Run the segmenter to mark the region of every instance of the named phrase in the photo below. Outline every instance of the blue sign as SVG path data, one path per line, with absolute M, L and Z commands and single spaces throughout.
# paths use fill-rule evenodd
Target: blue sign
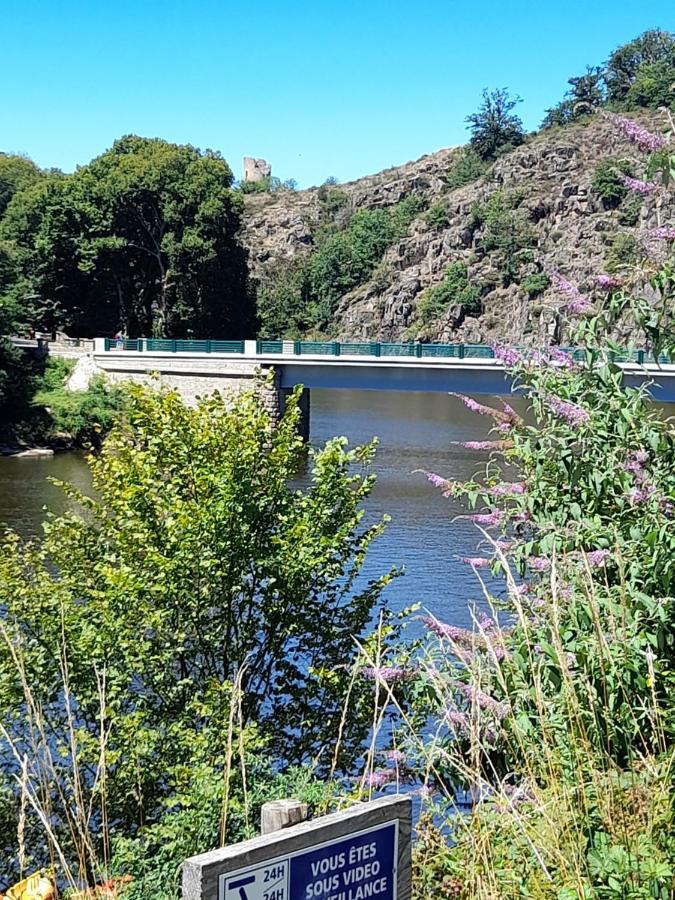
M 266 861 L 260 865 L 222 875 L 219 880 L 219 900 L 396 900 L 396 875 L 398 836 L 398 820 L 384 824 Z

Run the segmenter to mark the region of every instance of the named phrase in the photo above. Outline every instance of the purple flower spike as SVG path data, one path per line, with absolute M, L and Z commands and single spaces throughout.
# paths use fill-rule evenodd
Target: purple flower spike
M 601 273 L 596 276 L 595 281 L 596 285 L 602 289 L 607 290 L 613 290 L 619 288 L 623 282 L 619 277 Z
M 627 176 L 623 176 L 622 181 L 625 187 L 641 195 L 645 195 L 653 193 L 659 190 L 659 185 L 653 182 L 649 182 Z
M 650 230 L 650 237 L 660 240 L 675 240 L 675 227 L 667 226 L 663 226 Z
M 575 315 L 582 315 L 592 309 L 592 303 L 584 296 L 579 292 L 577 288 L 566 279 L 556 270 L 550 270 L 549 274 L 554 286 L 557 290 L 568 298 L 566 305 L 567 311 Z
M 486 568 L 491 566 L 491 560 L 485 558 L 479 557 L 459 557 L 460 561 L 472 566 L 474 568 Z
M 495 343 L 491 345 L 495 360 L 502 363 L 505 367 L 512 367 L 523 361 L 523 358 L 521 353 L 513 348 Z
M 379 679 L 388 684 L 407 679 L 409 673 L 403 669 L 395 667 L 366 667 L 362 669 L 362 676 L 375 680 Z
M 405 754 L 401 750 L 397 749 L 391 749 L 386 752 L 385 755 L 386 758 L 397 765 L 401 765 L 405 762 L 406 758 Z
M 608 558 L 611 554 L 609 550 L 603 549 L 599 550 L 591 551 L 585 554 L 588 563 L 590 567 L 594 568 L 603 566 Z
M 626 137 L 632 142 L 635 143 L 642 152 L 653 152 L 662 148 L 667 144 L 666 139 L 661 135 L 654 134 L 641 126 L 636 122 L 630 119 L 611 113 L 607 113 L 607 117 L 612 124 Z
M 548 395 L 547 400 L 550 408 L 570 425 L 577 427 L 589 421 L 590 417 L 588 412 L 579 405 L 563 400 L 555 395 Z
M 436 474 L 427 471 L 426 475 L 427 479 L 434 487 L 441 488 L 446 485 L 446 479 Z
M 542 572 L 546 570 L 550 567 L 550 561 L 544 557 L 532 556 L 527 559 L 528 568 L 535 572 Z
M 474 514 L 468 517 L 477 524 L 488 527 L 492 527 L 501 524 L 504 518 L 504 513 L 500 510 L 493 510 L 492 512 L 483 514 Z
M 388 769 L 377 769 L 367 775 L 365 779 L 365 786 L 374 789 L 378 789 L 383 787 L 395 778 L 395 772 Z

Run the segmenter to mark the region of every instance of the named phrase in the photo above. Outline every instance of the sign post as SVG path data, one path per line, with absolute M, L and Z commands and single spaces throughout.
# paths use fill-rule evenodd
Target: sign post
M 411 900 L 411 798 L 397 795 L 357 805 L 346 810 L 190 858 L 183 864 L 182 900 Z

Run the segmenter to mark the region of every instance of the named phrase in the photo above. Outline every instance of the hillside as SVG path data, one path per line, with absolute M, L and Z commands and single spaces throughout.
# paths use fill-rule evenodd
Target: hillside
M 627 190 L 620 181 L 619 169 L 640 179 L 644 174 L 644 157 L 600 114 L 575 123 L 539 132 L 516 149 L 497 159 L 479 179 L 451 190 L 446 181 L 464 152 L 462 148 L 444 149 L 407 164 L 347 184 L 300 191 L 247 195 L 245 206 L 245 237 L 253 275 L 271 291 L 301 259 L 308 259 L 320 248 L 327 221 L 333 233 L 347 226 L 355 211 L 391 208 L 415 196 L 424 207 L 386 249 L 372 274 L 334 301 L 323 332 L 338 339 L 424 340 L 481 342 L 499 338 L 537 343 L 553 335 L 564 339 L 564 325 L 558 312 L 566 299 L 549 284 L 545 273 L 555 269 L 586 291 L 592 291 L 594 276 L 629 265 L 643 255 L 639 247 L 652 227 L 674 222 L 675 210 L 672 199 L 657 193 L 644 195 Z M 641 110 L 632 116 L 650 129 L 663 130 L 665 122 L 660 114 Z

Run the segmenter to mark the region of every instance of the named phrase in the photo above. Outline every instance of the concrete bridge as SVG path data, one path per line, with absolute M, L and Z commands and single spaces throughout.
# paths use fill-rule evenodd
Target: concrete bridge
M 96 371 L 103 372 L 113 382 L 128 380 L 146 382 L 158 375 L 167 386 L 177 389 L 188 403 L 215 390 L 234 392 L 249 384 L 262 372 L 273 372 L 273 387 L 267 400 L 271 409 L 281 413 L 288 393 L 298 384 L 304 385 L 303 402 L 306 431 L 309 423 L 309 392 L 312 388 L 439 392 L 453 391 L 472 394 L 496 394 L 511 391 L 511 381 L 491 348 L 484 345 L 452 345 L 404 343 L 350 343 L 283 341 L 211 341 L 150 339 L 116 340 L 100 338 L 95 340 L 93 349 L 78 364 L 72 387 L 78 387 L 77 378 L 88 379 Z M 675 403 L 675 366 L 665 360 L 651 361 L 646 351 L 631 351 L 618 360 L 628 385 L 652 382 L 651 392 L 656 400 Z

